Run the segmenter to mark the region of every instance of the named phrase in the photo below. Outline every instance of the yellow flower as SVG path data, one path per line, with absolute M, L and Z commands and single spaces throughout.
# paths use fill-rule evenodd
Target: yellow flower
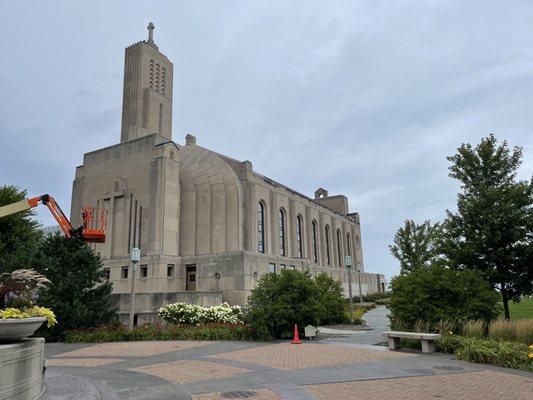
M 530 349 L 533 349 L 533 344 L 532 344 L 528 346 Z
M 528 356 L 529 358 L 533 359 L 533 353 L 529 353 Z
M 448 335 L 453 335 L 453 332 L 452 331 L 448 331 Z

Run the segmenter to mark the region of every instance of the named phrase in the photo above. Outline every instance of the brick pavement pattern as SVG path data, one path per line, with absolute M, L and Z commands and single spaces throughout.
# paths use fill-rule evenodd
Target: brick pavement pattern
M 304 388 L 316 396 L 317 400 L 344 400 L 356 397 L 359 400 L 410 400 L 414 399 L 469 400 L 510 400 L 533 400 L 533 379 L 521 376 L 485 370 L 477 372 L 445 374 L 420 377 L 397 378 L 312 385 L 304 386 Z
M 132 369 L 129 370 L 154 375 L 178 383 L 210 380 L 215 379 L 228 378 L 250 372 L 250 370 L 244 368 L 202 361 L 186 360 L 150 365 Z
M 144 357 L 156 355 L 178 350 L 183 350 L 206 345 L 213 343 L 206 341 L 149 341 L 147 342 L 116 342 L 100 344 L 60 354 L 61 357 L 66 356 L 78 357 L 83 356 L 94 356 L 129 357 Z
M 238 351 L 218 354 L 210 357 L 248 362 L 284 370 L 348 364 L 377 360 L 387 358 L 409 357 L 409 354 L 379 350 L 343 347 L 331 345 L 309 343 L 305 344 L 295 345 L 287 343 L 280 343 L 282 344 L 269 345 Z
M 62 366 L 85 367 L 96 367 L 113 363 L 125 361 L 125 359 L 115 358 L 90 358 L 53 358 L 47 359 L 48 366 Z
M 259 400 L 281 400 L 281 398 L 269 389 L 263 389 L 251 389 L 246 391 L 251 391 L 257 394 L 246 399 Z M 194 394 L 192 396 L 192 400 L 225 400 L 233 398 L 234 399 L 238 397 L 233 397 L 226 392 L 225 391 L 225 396 L 221 393 L 216 393 Z

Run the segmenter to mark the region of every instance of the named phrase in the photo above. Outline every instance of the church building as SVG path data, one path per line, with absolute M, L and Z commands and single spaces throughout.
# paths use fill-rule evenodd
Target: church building
M 107 279 L 113 284 L 113 297 L 121 320 L 126 321 L 130 305 L 130 290 L 132 275 L 131 250 L 137 246 L 142 252 L 134 273 L 136 291 L 135 306 L 137 323 L 153 321 L 160 306 L 179 301 L 212 306 L 223 301 L 244 306 L 250 293 L 262 275 L 287 268 L 310 272 L 314 275 L 325 273 L 342 282 L 347 293 L 347 271 L 345 267 L 345 255 L 351 255 L 355 267 L 361 267 L 361 274 L 353 273 L 353 293 L 357 296 L 360 284 L 363 294 L 385 291 L 384 275 L 364 272 L 359 213 L 349 212 L 348 199 L 343 195 L 330 196 L 327 190 L 320 188 L 310 198 L 255 171 L 251 161 L 240 161 L 201 146 L 193 135 L 186 135 L 183 145 L 172 140 L 173 63 L 159 50 L 153 39 L 154 26 L 150 22 L 148 39 L 126 47 L 120 143 L 84 154 L 82 166 L 77 167 L 72 192 L 71 217 L 74 227 L 81 224 L 82 207 L 88 204 L 107 213 L 106 243 L 91 245 L 102 258 Z

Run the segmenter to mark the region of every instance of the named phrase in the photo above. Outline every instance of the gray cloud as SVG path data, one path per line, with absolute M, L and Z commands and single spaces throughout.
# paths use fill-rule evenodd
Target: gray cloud
M 352 211 L 361 212 L 366 269 L 385 273 L 390 277 L 399 270 L 386 247 L 405 218 L 440 220 L 446 208 L 453 208 L 458 185 L 448 177 L 446 158 L 464 141 L 475 143 L 491 132 L 526 150 L 520 178 L 529 179 L 532 170 L 533 80 L 533 3 L 515 0 L 511 5 L 496 1 L 346 1 L 156 2 L 132 6 L 130 2 L 93 1 L 90 5 L 65 1 L 30 3 L 2 1 L 0 32 L 4 45 L 0 65 L 0 184 L 11 183 L 27 188 L 31 194 L 52 192 L 68 211 L 73 173 L 85 152 L 119 142 L 124 47 L 145 37 L 147 21 L 156 23 L 155 39 L 163 52 L 174 62 L 174 139 L 181 143 L 186 132 L 196 133 L 199 144 L 237 158 L 251 160 L 256 170 L 310 196 L 319 185 L 349 197 Z M 45 210 L 38 215 L 45 225 L 52 222 Z

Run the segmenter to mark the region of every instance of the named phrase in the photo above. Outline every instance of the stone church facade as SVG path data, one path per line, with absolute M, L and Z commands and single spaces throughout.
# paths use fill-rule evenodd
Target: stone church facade
M 344 195 L 329 196 L 326 190 L 320 189 L 310 198 L 256 172 L 250 161 L 239 161 L 200 146 L 193 135 L 186 135 L 184 145 L 172 141 L 173 64 L 160 52 L 153 39 L 153 25 L 149 24 L 149 39 L 126 47 L 121 138 L 116 145 L 86 153 L 81 166 L 77 167 L 72 193 L 71 216 L 74 226 L 81 223 L 82 206 L 87 204 L 107 212 L 106 243 L 92 245 L 102 258 L 107 278 L 113 283 L 113 294 L 119 314 L 124 321 L 129 310 L 131 277 L 130 250 L 137 246 L 141 251 L 141 258 L 135 270 L 136 288 L 135 306 L 138 323 L 154 320 L 158 307 L 176 301 L 184 301 L 212 306 L 223 301 L 243 305 L 261 275 L 287 268 L 310 271 L 314 275 L 324 272 L 341 281 L 347 289 L 344 255 L 351 255 L 355 265 L 363 266 L 360 223 L 358 213 L 349 213 L 348 200 Z M 383 291 L 385 286 L 383 275 L 361 272 L 362 294 Z M 353 293 L 358 294 L 357 274 L 353 275 Z

